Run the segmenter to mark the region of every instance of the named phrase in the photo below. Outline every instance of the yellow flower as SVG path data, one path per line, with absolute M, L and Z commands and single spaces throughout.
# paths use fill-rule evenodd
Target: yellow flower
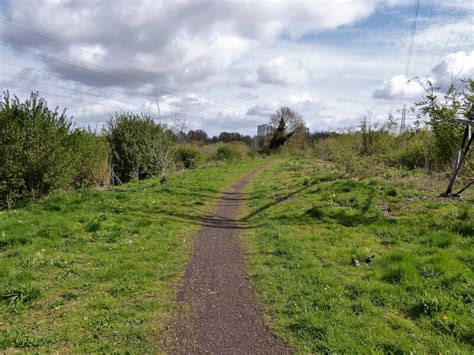
M 448 318 L 445 314 L 443 317 L 443 318 L 445 321 L 449 319 Z

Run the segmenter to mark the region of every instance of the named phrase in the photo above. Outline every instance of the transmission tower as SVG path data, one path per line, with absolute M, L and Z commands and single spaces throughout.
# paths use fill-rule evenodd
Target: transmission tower
M 405 131 L 406 125 L 406 104 L 403 104 L 401 119 L 400 128 L 400 133 L 403 133 Z

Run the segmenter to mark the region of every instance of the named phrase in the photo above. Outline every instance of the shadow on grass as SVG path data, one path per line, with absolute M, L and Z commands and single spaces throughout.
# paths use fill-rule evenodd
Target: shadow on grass
M 222 229 L 229 229 L 242 230 L 258 228 L 262 225 L 249 222 L 243 222 L 238 219 L 230 218 L 217 213 L 211 213 L 198 209 L 194 209 L 194 212 L 202 212 L 202 216 L 192 213 L 173 211 L 166 209 L 162 209 L 158 207 L 154 209 L 154 211 L 173 220 L 195 224 L 201 226 Z M 229 206 L 227 203 L 225 206 Z
M 254 211 L 248 214 L 240 219 L 241 222 L 246 222 L 256 217 L 263 212 L 267 210 L 271 207 L 279 204 L 283 202 L 288 201 L 295 198 L 300 194 L 313 186 L 318 182 L 314 181 L 312 183 L 302 187 L 298 189 L 283 196 L 277 198 L 273 201 L 266 204 L 260 207 Z

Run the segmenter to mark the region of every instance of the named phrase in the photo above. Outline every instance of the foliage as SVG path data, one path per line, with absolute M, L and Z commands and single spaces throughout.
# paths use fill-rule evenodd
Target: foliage
M 299 131 L 302 130 L 304 135 L 304 121 L 301 115 L 288 107 L 283 106 L 275 113 L 271 116 L 269 124 L 274 128 L 272 137 L 269 143 L 270 150 L 275 150 L 284 145 L 288 139 L 289 139 Z
M 229 161 L 233 160 L 237 160 L 241 158 L 239 152 L 229 147 L 222 147 L 218 149 L 216 153 L 216 159 L 219 160 L 225 160 Z
M 217 157 L 217 151 L 221 148 L 228 148 L 237 153 L 238 159 L 243 158 L 251 154 L 251 148 L 246 144 L 242 142 L 232 142 L 228 143 L 218 142 L 214 144 L 208 144 L 202 145 L 198 148 L 202 152 L 203 161 L 210 162 L 218 160 Z
M 435 157 L 431 148 L 433 145 L 433 135 L 431 131 L 425 130 L 418 130 L 414 131 L 406 131 L 399 135 L 398 137 L 388 136 L 384 139 L 393 140 L 392 148 L 386 152 L 386 162 L 390 165 L 412 169 L 422 168 L 426 171 L 431 171 L 433 166 Z
M 199 130 L 191 130 L 187 132 L 186 136 L 187 140 L 191 142 L 195 141 L 200 142 L 205 142 L 208 138 L 208 136 L 206 132 L 202 130 L 198 129 Z
M 96 186 L 103 186 L 108 185 L 110 178 L 109 155 L 109 146 L 105 137 L 99 136 L 94 132 L 84 129 L 76 129 L 72 134 L 71 138 L 74 151 L 75 160 L 74 167 L 75 172 L 73 182 L 74 188 L 82 188 Z
M 141 179 L 157 175 L 164 176 L 174 159 L 174 145 L 172 132 L 168 130 L 166 126 L 155 123 L 150 116 L 128 113 L 116 113 L 107 123 L 105 133 L 111 149 L 111 157 L 113 172 L 123 182 Z
M 71 144 L 71 134 L 72 120 L 66 116 L 65 111 L 59 112 L 57 108 L 53 110 L 49 108 L 45 99 L 39 97 L 38 93 L 31 93 L 30 98 L 21 103 L 17 96 L 11 97 L 8 91 L 4 93 L 0 108 L 0 204 L 17 197 L 27 198 L 39 196 L 57 188 L 65 188 L 71 185 L 75 178 L 74 173 L 75 160 Z
M 176 149 L 176 162 L 178 167 L 183 167 L 187 169 L 191 169 L 196 168 L 199 164 L 200 160 L 202 159 L 202 155 L 200 150 L 191 146 L 182 146 Z
M 416 104 L 419 111 L 420 118 L 427 118 L 426 122 L 433 132 L 434 137 L 433 144 L 437 165 L 442 168 L 447 165 L 451 166 L 454 155 L 458 147 L 461 135 L 463 130 L 463 126 L 455 123 L 455 118 L 460 114 L 467 115 L 474 101 L 474 80 L 461 82 L 459 86 L 452 84 L 442 96 L 438 93 L 438 89 L 428 80 L 426 84 L 426 89 L 427 93 L 424 97 L 423 100 Z

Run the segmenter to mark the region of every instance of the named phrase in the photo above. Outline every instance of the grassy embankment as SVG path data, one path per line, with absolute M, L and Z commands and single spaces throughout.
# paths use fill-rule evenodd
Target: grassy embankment
M 247 172 L 262 164 L 261 159 L 236 162 L 218 167 L 198 169 L 171 176 L 168 191 L 163 191 L 158 179 L 131 183 L 109 191 L 80 191 L 68 193 L 56 193 L 37 203 L 11 211 L 0 211 L 0 349 L 19 349 L 39 351 L 68 351 L 83 352 L 108 351 L 152 352 L 157 350 L 157 336 L 163 328 L 174 306 L 174 299 L 177 283 L 187 261 L 192 244 L 191 233 L 198 228 L 199 220 L 216 200 L 217 192 Z
M 431 177 L 405 172 L 405 179 L 382 179 L 378 178 L 346 179 L 328 163 L 306 159 L 286 159 L 274 165 L 257 177 L 249 188 L 249 207 L 244 221 L 258 220 L 261 226 L 245 235 L 245 241 L 248 247 L 248 267 L 258 291 L 258 300 L 262 303 L 267 320 L 274 332 L 298 352 L 318 352 L 365 353 L 369 351 L 438 353 L 443 352 L 463 353 L 474 352 L 474 253 L 473 190 L 465 194 L 464 201 L 436 198 L 445 186 L 441 185 L 437 191 L 419 188 Z M 360 267 L 353 266 L 352 255 L 361 261 Z M 364 263 L 365 257 L 377 254 L 371 263 Z

